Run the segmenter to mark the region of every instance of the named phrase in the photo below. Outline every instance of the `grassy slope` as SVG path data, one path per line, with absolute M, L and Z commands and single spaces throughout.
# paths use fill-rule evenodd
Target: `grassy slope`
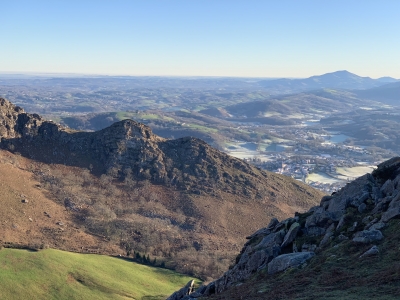
M 50 249 L 34 252 L 24 250 L 2 249 L 0 253 L 0 299 L 162 299 L 188 282 L 190 278 L 168 270 L 149 267 L 106 256 L 86 254 L 79 254 Z

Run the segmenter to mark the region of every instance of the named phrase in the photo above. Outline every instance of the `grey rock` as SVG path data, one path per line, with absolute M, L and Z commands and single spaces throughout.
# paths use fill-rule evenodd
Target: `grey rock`
M 383 214 L 381 220 L 381 221 L 386 223 L 387 222 L 391 219 L 394 218 L 399 218 L 400 216 L 400 207 L 398 207 L 389 210 L 384 213 Z
M 317 247 L 317 245 L 315 244 L 303 244 L 302 247 L 302 252 L 315 252 L 315 251 Z
M 268 265 L 268 274 L 275 274 L 275 273 L 283 271 L 291 267 L 296 267 L 301 265 L 310 259 L 316 254 L 312 252 L 299 252 L 297 253 L 283 254 L 273 259 Z
M 328 244 L 331 240 L 332 235 L 333 236 L 335 228 L 335 224 L 332 223 L 328 229 L 327 230 L 324 236 L 319 245 L 319 247 L 323 247 Z
M 375 245 L 373 246 L 367 251 L 360 256 L 360 258 L 371 256 L 379 254 L 379 250 L 377 246 Z
M 358 207 L 358 211 L 359 213 L 363 213 L 367 207 L 365 203 L 361 203 Z
M 337 232 L 339 230 L 344 226 L 345 222 L 345 216 L 343 215 L 340 219 L 336 228 Z
M 372 225 L 378 222 L 378 220 L 379 219 L 375 218 L 365 226 L 364 230 L 368 230 Z
M 380 202 L 377 202 L 375 206 L 371 212 L 371 214 L 377 214 L 383 212 L 385 204 L 384 206 L 384 203 Z
M 391 209 L 400 207 L 400 192 L 396 194 L 390 201 L 388 209 Z
M 358 232 L 354 235 L 353 242 L 360 243 L 368 244 L 369 243 L 382 240 L 384 237 L 381 232 L 380 230 L 363 230 L 365 231 Z
M 350 203 L 350 198 L 343 196 L 345 197 L 336 197 L 331 200 L 328 207 L 327 211 L 331 212 L 338 211 L 343 211 L 347 208 L 349 203 Z
M 375 203 L 379 201 L 382 197 L 382 193 L 379 187 L 375 186 L 372 189 L 372 195 L 373 199 L 375 202 Z
M 357 226 L 358 226 L 358 222 L 354 222 L 352 226 L 353 227 L 348 228 L 348 230 L 346 231 L 350 232 L 354 232 L 355 231 Z
M 277 218 L 272 218 L 270 222 L 267 227 L 269 229 L 273 229 L 279 222 Z
M 349 184 L 348 184 L 343 188 L 333 195 L 333 199 L 330 200 L 329 206 L 327 210 L 328 212 L 343 211 L 349 206 L 352 201 L 361 199 L 359 197 L 367 197 L 362 195 L 367 192 L 366 187 L 370 188 L 371 184 L 370 175 L 366 174 L 366 175 L 360 177 L 355 180 Z
M 355 199 L 351 201 L 351 205 L 354 205 L 352 206 L 357 207 L 366 201 L 369 197 L 369 192 L 364 192 L 360 197 L 356 197 Z
M 315 226 L 313 226 L 306 229 L 306 235 L 311 236 L 320 236 L 325 234 L 326 230 L 327 229 Z
M 341 233 L 338 237 L 338 240 L 341 241 L 347 240 L 350 239 L 346 236 L 342 234 Z
M 394 184 L 392 180 L 388 179 L 382 186 L 380 190 L 384 196 L 391 196 L 394 190 Z
M 274 246 L 279 246 L 282 244 L 284 236 L 285 236 L 285 231 L 283 230 L 280 231 L 275 233 L 272 233 L 263 238 L 259 244 L 254 247 L 254 249 L 266 249 L 270 248 Z
M 324 210 L 324 209 L 319 206 L 314 206 L 310 208 L 307 212 L 308 213 L 313 213 L 317 210 L 321 209 Z
M 293 242 L 293 241 L 297 235 L 298 232 L 300 228 L 300 224 L 296 222 L 292 224 L 285 236 L 283 242 L 281 246 L 282 248 L 288 245 Z
M 370 228 L 368 229 L 373 230 L 380 230 L 386 227 L 386 223 L 382 222 L 377 222 L 379 223 L 372 224 Z
M 362 219 L 362 223 L 366 225 L 370 223 L 372 218 L 372 216 L 367 216 Z
M 320 212 L 318 211 L 311 215 L 306 219 L 305 227 L 308 228 L 312 226 L 324 227 L 328 224 L 334 221 L 335 222 L 339 221 L 343 214 L 341 211 L 329 212 L 324 211 Z
M 393 181 L 394 187 L 398 190 L 400 190 L 400 173 Z
M 330 196 L 326 196 L 322 197 L 320 204 L 320 207 L 324 208 L 325 211 L 329 206 L 329 204 L 331 200 L 334 197 Z

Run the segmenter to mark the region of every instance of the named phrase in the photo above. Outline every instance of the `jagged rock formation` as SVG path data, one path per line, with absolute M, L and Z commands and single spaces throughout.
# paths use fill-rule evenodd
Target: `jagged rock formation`
M 355 245 L 370 245 L 370 249 L 361 255 L 360 259 L 379 254 L 379 246 L 373 244 L 378 243 L 385 238 L 381 231 L 389 221 L 395 218 L 400 218 L 400 156 L 379 165 L 373 173 L 362 176 L 331 196 L 326 196 L 322 198 L 319 206 L 312 207 L 309 211 L 303 214 L 297 214 L 293 217 L 280 222 L 273 218 L 268 226 L 259 230 L 247 238 L 247 242 L 236 259 L 236 263 L 220 278 L 209 284 L 201 287 L 192 294 L 180 299 L 189 299 L 221 293 L 233 286 L 243 283 L 257 272 L 265 270 L 270 276 L 290 268 L 305 267 L 309 261 L 327 249 L 347 240 Z
M 248 198 L 263 198 L 268 197 L 272 199 L 280 197 L 276 192 L 283 189 L 300 191 L 298 201 L 303 202 L 320 195 L 320 193 L 290 178 L 267 172 L 262 171 L 236 158 L 232 157 L 213 148 L 203 141 L 198 139 L 189 137 L 172 140 L 167 140 L 153 134 L 149 127 L 131 120 L 124 120 L 97 132 L 77 132 L 43 119 L 39 115 L 26 113 L 22 108 L 15 106 L 8 101 L 0 98 L 0 147 L 11 151 L 18 152 L 25 156 L 48 163 L 57 163 L 83 167 L 92 169 L 94 173 L 110 173 L 114 176 L 123 177 L 130 174 L 137 179 L 150 181 L 176 187 L 197 194 L 205 193 L 212 194 L 217 190 L 222 190 L 231 194 L 242 195 Z

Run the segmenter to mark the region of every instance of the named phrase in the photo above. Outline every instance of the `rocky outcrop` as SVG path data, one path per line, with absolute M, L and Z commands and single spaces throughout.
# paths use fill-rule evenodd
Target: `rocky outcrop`
M 331 196 L 326 196 L 321 199 L 320 205 L 312 208 L 307 213 L 297 214 L 293 217 L 280 222 L 274 218 L 268 226 L 257 231 L 247 238 L 248 242 L 244 246 L 235 263 L 223 276 L 208 285 L 197 290 L 195 295 L 207 296 L 213 293 L 220 293 L 232 286 L 238 285 L 249 278 L 255 273 L 263 270 L 271 276 L 291 268 L 302 268 L 319 253 L 340 243 L 347 242 L 358 244 L 371 244 L 371 248 L 359 257 L 362 258 L 377 255 L 379 250 L 376 244 L 385 238 L 381 231 L 392 218 L 400 218 L 398 213 L 400 205 L 400 158 L 397 157 L 379 165 L 375 171 L 359 178 Z M 363 209 L 359 209 L 360 205 L 364 205 Z M 191 295 L 186 298 L 190 299 Z

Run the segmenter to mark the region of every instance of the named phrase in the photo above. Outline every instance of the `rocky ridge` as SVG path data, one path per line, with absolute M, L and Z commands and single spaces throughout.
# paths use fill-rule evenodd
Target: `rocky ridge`
M 280 272 L 294 268 L 306 268 L 309 261 L 332 248 L 339 247 L 342 243 L 346 242 L 353 246 L 368 248 L 358 259 L 379 255 L 379 245 L 385 238 L 381 231 L 387 227 L 391 220 L 400 218 L 400 157 L 396 157 L 379 165 L 376 170 L 357 179 L 349 184 L 338 192 L 322 198 L 319 206 L 312 207 L 307 213 L 297 213 L 293 217 L 280 222 L 276 219 L 272 219 L 268 226 L 257 231 L 247 238 L 247 242 L 236 259 L 236 263 L 220 278 L 193 291 L 193 286 L 189 285 L 170 296 L 168 300 L 191 299 L 222 293 L 232 287 L 238 286 L 259 272 L 267 273 L 271 277 Z
M 94 132 L 84 132 L 72 131 L 53 122 L 45 120 L 38 115 L 27 113 L 21 108 L 0 97 L 0 147 L 13 152 L 17 152 L 24 156 L 47 163 L 56 163 L 89 168 L 96 174 L 108 173 L 115 177 L 133 176 L 133 178 L 171 186 L 197 194 L 215 194 L 215 190 L 222 190 L 232 194 L 244 196 L 248 198 L 278 198 L 277 193 L 284 185 L 302 193 L 299 201 L 308 201 L 307 199 L 317 197 L 320 193 L 292 179 L 272 173 L 262 171 L 238 159 L 216 150 L 200 139 L 189 137 L 172 140 L 167 140 L 153 134 L 150 128 L 132 120 L 124 120 L 116 123 L 102 130 Z

